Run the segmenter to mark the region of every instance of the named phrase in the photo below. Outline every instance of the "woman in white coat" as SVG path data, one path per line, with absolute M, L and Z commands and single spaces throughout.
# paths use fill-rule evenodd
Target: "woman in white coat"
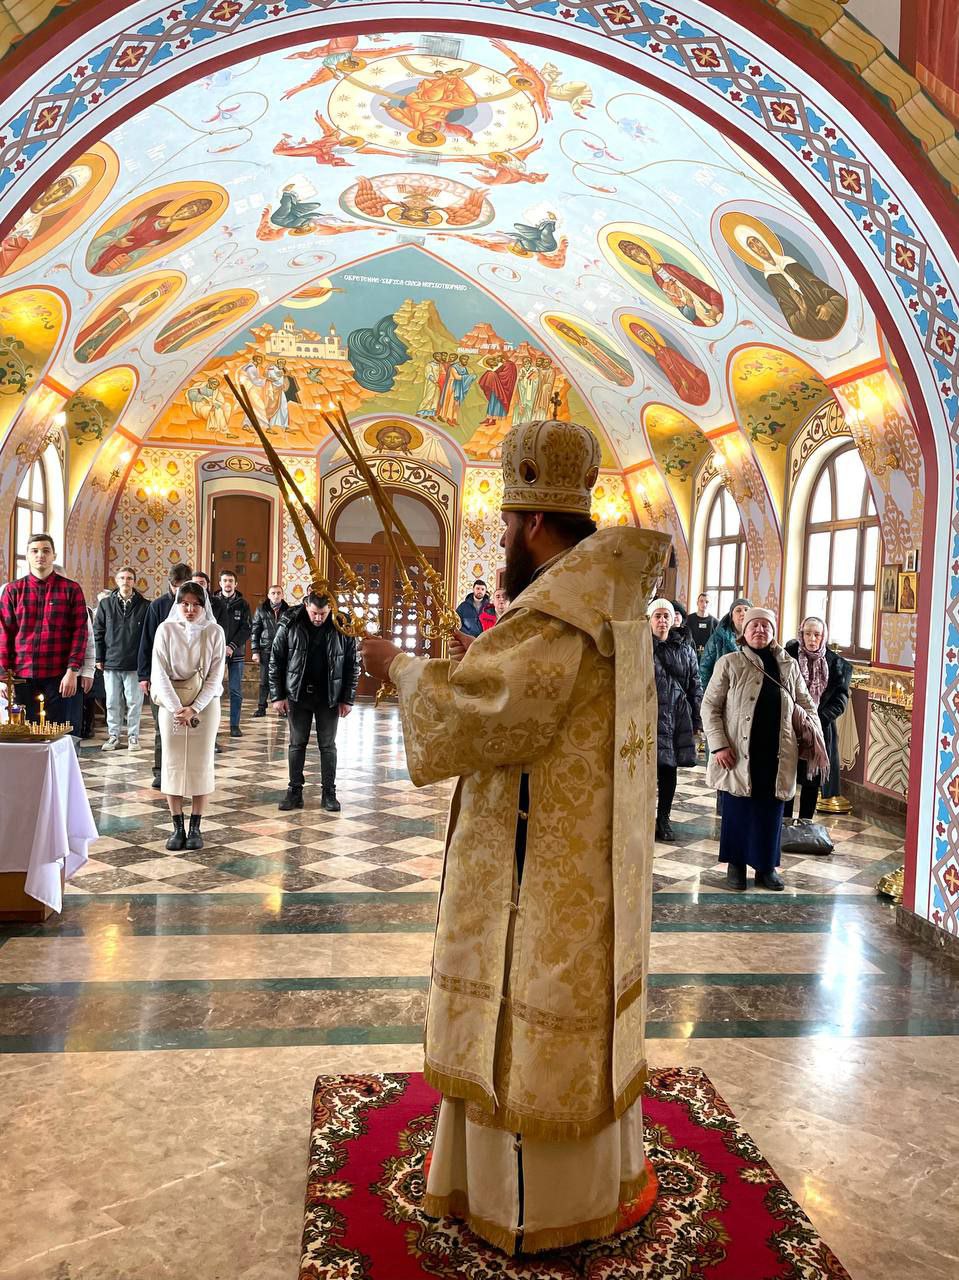
M 180 586 L 170 616 L 157 627 L 153 648 L 150 690 L 159 708 L 158 721 L 162 742 L 161 791 L 165 793 L 175 828 L 165 847 L 171 851 L 202 848 L 201 819 L 207 796 L 214 791 L 214 748 L 219 719 L 225 656 L 224 630 L 214 621 L 203 587 L 190 581 Z M 192 809 L 188 836 L 184 829 L 183 798 L 192 796 Z

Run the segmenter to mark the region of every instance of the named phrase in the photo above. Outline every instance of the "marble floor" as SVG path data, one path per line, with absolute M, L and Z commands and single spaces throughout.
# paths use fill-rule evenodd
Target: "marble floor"
M 283 815 L 275 807 L 285 785 L 285 724 L 244 718 L 242 740 L 223 738 L 216 801 L 204 822 L 205 850 L 173 856 L 162 847 L 169 828 L 150 778 L 150 752 L 105 754 L 85 745 L 82 764 L 102 838 L 69 891 L 63 916 L 42 926 L 0 926 L 0 1204 L 0 1277 L 9 1280 L 294 1280 L 298 1261 L 310 1096 L 315 1075 L 326 1071 L 417 1069 L 448 791 L 446 784 L 417 791 L 408 783 L 396 711 L 362 706 L 340 726 L 339 816 L 319 811 L 315 759 L 304 811 Z M 896 932 L 891 908 L 873 894 L 877 877 L 901 861 L 902 829 L 869 815 L 829 820 L 837 850 L 829 859 L 783 859 L 787 893 L 729 894 L 718 869 L 714 800 L 698 770 L 683 774 L 674 812 L 677 843 L 657 846 L 649 1012 L 650 1062 L 704 1067 L 855 1280 L 954 1280 L 959 1271 L 959 1230 L 953 1206 L 959 1115 L 959 970 Z

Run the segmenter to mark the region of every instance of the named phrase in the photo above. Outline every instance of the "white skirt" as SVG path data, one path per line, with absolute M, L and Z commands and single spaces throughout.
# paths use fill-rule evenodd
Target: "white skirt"
M 158 709 L 158 720 L 162 744 L 161 791 L 167 795 L 184 797 L 206 795 L 214 792 L 214 745 L 220 718 L 220 698 L 214 698 L 199 714 L 200 725 L 196 728 L 175 726 L 172 713 L 162 706 Z
M 620 1117 L 591 1137 L 560 1142 L 522 1138 L 522 1196 L 519 1183 L 519 1150 L 515 1133 L 475 1124 L 467 1118 L 467 1103 L 443 1096 L 439 1109 L 427 1182 L 427 1212 L 438 1216 L 448 1214 L 465 1218 L 476 1233 L 500 1247 L 512 1251 L 511 1242 L 523 1228 L 523 1246 L 529 1253 L 611 1234 L 624 1201 L 634 1198 L 645 1179 L 645 1155 L 641 1098 Z

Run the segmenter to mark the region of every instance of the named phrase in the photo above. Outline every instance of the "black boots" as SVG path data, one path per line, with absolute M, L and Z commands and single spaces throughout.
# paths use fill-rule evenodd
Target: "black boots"
M 152 789 L 159 790 L 161 789 L 161 775 L 158 773 L 154 773 L 151 785 Z
M 341 812 L 341 805 L 337 798 L 333 787 L 323 789 L 321 803 L 321 807 L 326 811 L 336 813 Z
M 172 834 L 168 839 L 166 843 L 166 849 L 169 851 L 181 851 L 186 847 L 187 841 L 184 826 L 184 818 L 182 814 L 172 815 L 174 829 Z
M 252 718 L 262 718 L 266 716 L 266 707 L 258 707 L 252 714 Z
M 755 877 L 755 882 L 757 886 L 774 892 L 783 891 L 785 887 L 784 881 L 776 869 L 762 873 L 757 873 Z
M 727 884 L 729 888 L 738 891 L 745 891 L 747 882 L 745 865 L 731 862 L 727 864 Z
M 675 837 L 674 832 L 668 817 L 665 818 L 657 816 L 655 827 L 655 840 L 663 842 L 675 842 Z
M 289 811 L 303 808 L 303 787 L 290 785 L 287 790 L 284 799 L 279 803 L 278 808 L 281 811 Z
M 200 830 L 202 815 L 192 813 L 190 819 L 189 830 L 184 847 L 189 850 L 194 850 L 202 848 L 204 844 Z

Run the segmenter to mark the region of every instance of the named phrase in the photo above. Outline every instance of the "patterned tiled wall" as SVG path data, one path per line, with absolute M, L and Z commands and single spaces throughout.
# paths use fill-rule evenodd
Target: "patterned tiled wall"
M 287 601 L 293 603 L 300 602 L 311 584 L 309 568 L 292 520 L 284 505 L 283 515 L 280 577 Z M 316 459 L 281 455 L 304 497 L 316 510 L 317 504 L 317 466 Z M 302 509 L 298 508 L 303 525 L 312 546 L 316 549 L 318 539 Z
M 502 497 L 502 477 L 498 467 L 467 467 L 463 478 L 462 511 L 457 559 L 456 602 L 463 600 L 470 592 L 475 578 L 483 578 L 489 585 L 491 592 L 495 585 L 498 571 L 505 565 L 504 554 L 499 544 L 503 529 L 500 508 Z
M 198 547 L 197 508 L 195 474 L 196 451 L 171 447 L 144 448 L 135 461 L 121 496 L 110 532 L 108 558 L 110 573 L 127 561 L 137 570 L 137 588 L 151 599 L 167 589 L 168 575 L 172 566 L 181 562 L 194 563 Z M 159 487 L 164 497 L 162 503 L 154 510 L 147 489 L 151 486 Z
M 907 795 L 911 733 L 911 714 L 902 708 L 875 702 L 870 702 L 865 777 L 866 783 L 903 797 Z

